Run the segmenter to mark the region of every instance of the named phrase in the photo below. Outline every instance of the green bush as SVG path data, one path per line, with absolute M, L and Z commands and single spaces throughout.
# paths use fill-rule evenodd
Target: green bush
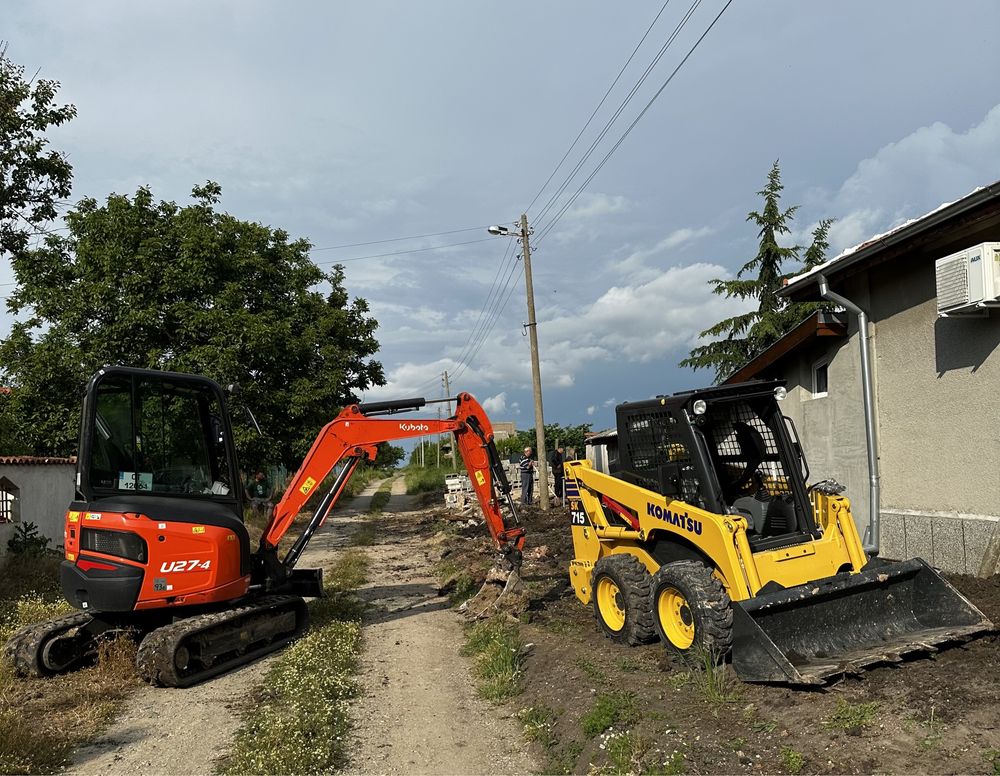
M 408 494 L 414 494 L 437 491 L 443 493 L 445 486 L 445 476 L 456 473 L 451 467 L 420 467 L 411 465 L 405 469 L 405 476 L 406 490 Z
M 21 522 L 18 526 L 13 537 L 8 540 L 8 548 L 12 553 L 32 557 L 40 557 L 46 553 L 50 540 L 40 534 L 36 525 L 31 522 Z

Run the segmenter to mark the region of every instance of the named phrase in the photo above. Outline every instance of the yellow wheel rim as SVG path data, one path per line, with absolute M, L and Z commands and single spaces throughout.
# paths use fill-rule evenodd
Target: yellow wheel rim
M 676 647 L 680 649 L 688 649 L 693 644 L 695 636 L 694 618 L 689 605 L 683 594 L 675 588 L 667 587 L 660 591 L 657 602 L 657 612 L 661 626 L 668 640 Z
M 602 577 L 598 582 L 596 591 L 598 607 L 603 622 L 611 630 L 617 632 L 623 630 L 625 623 L 625 613 L 623 596 L 618 586 L 609 577 Z

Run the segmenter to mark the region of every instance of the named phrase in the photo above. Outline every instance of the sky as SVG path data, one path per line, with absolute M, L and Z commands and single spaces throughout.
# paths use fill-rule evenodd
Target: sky
M 608 3 L 594 0 L 366 2 L 26 2 L 5 2 L 0 31 L 11 59 L 62 83 L 60 99 L 77 105 L 79 117 L 49 135 L 74 164 L 74 201 L 150 187 L 157 198 L 187 202 L 193 186 L 212 179 L 223 186 L 222 208 L 240 218 L 275 226 L 310 241 L 321 266 L 344 262 L 348 293 L 369 300 L 389 384 L 365 393 L 366 400 L 442 394 L 441 373 L 449 371 L 452 390 L 475 393 L 494 419 L 534 425 L 525 297 L 516 240 L 487 234 L 488 224 L 512 225 L 525 211 L 533 228 L 532 256 L 546 422 L 611 427 L 616 403 L 704 385 L 713 375 L 677 367 L 705 328 L 748 307 L 712 294 L 709 280 L 731 276 L 756 253 L 757 232 L 746 221 L 773 161 L 780 158 L 786 205 L 799 205 L 790 242 L 804 243 L 820 218 L 834 218 L 830 255 L 1000 178 L 999 4 L 993 1 L 734 0 L 685 61 L 726 0 Z M 0 297 L 11 290 L 11 267 L 0 257 Z M 634 96 L 601 138 L 601 131 L 633 89 Z M 615 145 L 661 86 L 662 91 L 615 149 Z M 559 188 L 593 144 L 593 150 L 559 196 Z M 556 167 L 593 113 L 594 117 L 561 167 Z M 0 338 L 8 332 L 13 318 L 0 311 Z M 662 58 L 639 80 L 666 42 Z

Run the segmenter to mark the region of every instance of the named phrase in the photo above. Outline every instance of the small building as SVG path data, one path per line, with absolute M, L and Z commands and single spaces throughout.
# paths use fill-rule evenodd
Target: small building
M 595 470 L 607 474 L 611 473 L 611 464 L 617 462 L 617 428 L 611 428 L 598 432 L 587 434 L 585 439 L 586 457 L 592 464 Z
M 880 488 L 881 555 L 895 559 L 919 556 L 945 571 L 984 575 L 1000 572 L 1000 309 L 1000 181 L 874 238 L 791 280 L 781 294 L 794 302 L 820 301 L 819 279 L 867 314 L 874 424 Z M 861 532 L 869 525 L 869 477 L 858 318 L 850 311 L 812 315 L 727 379 L 727 383 L 759 378 L 786 379 L 788 392 L 783 411 L 793 420 L 807 456 L 812 481 L 830 477 L 845 485 Z
M 494 440 L 497 442 L 513 437 L 516 433 L 515 423 L 508 421 L 499 421 L 491 423 L 494 433 Z
M 50 549 L 63 545 L 64 521 L 66 510 L 75 497 L 75 458 L 38 457 L 34 456 L 0 456 L 0 558 L 8 552 L 8 540 L 16 533 L 19 524 L 33 523 L 38 529 L 40 534 L 50 540 Z

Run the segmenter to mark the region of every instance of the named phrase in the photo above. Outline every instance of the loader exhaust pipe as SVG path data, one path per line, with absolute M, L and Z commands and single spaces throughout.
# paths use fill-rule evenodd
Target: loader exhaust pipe
M 866 553 L 873 556 L 878 555 L 880 550 L 880 478 L 877 441 L 875 431 L 874 407 L 868 326 L 868 317 L 865 311 L 848 299 L 832 291 L 825 276 L 819 273 L 818 278 L 820 296 L 842 307 L 857 316 L 859 331 L 863 401 L 867 448 L 869 479 L 869 523 L 863 539 L 863 548 Z

